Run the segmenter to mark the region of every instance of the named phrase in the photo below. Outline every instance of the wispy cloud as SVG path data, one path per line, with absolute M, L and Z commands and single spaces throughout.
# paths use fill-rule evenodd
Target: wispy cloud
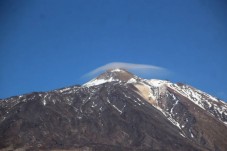
M 97 68 L 93 70 L 84 76 L 90 78 L 95 76 L 100 73 L 110 69 L 120 68 L 125 69 L 134 73 L 139 74 L 145 76 L 150 76 L 148 75 L 157 76 L 161 76 L 166 75 L 170 72 L 168 70 L 162 67 L 156 66 L 155 65 L 139 64 L 128 63 L 120 62 L 113 62 Z

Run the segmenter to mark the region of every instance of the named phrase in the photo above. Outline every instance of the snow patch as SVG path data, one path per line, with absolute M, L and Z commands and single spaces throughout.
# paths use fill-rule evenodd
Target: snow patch
M 93 102 L 92 103 L 92 107 L 91 105 L 92 108 L 97 106 L 98 105 Z
M 130 81 L 129 79 L 127 83 L 136 83 L 137 82 L 135 78 L 131 78 Z
M 162 85 L 170 83 L 170 82 L 164 80 L 152 79 L 151 80 L 147 80 L 148 83 L 153 86 L 158 87 L 162 86 Z
M 194 136 L 191 131 L 191 129 L 189 129 L 189 131 L 192 139 L 193 137 L 194 139 Z
M 71 89 L 69 88 L 65 88 L 58 91 L 61 93 L 69 90 Z
M 105 83 L 114 81 L 118 81 L 116 80 L 114 80 L 113 77 L 110 78 L 106 80 L 107 79 L 95 79 L 88 82 L 81 86 L 88 87 L 89 87 L 102 84 Z
M 170 112 L 173 114 L 173 110 L 176 105 L 178 104 L 179 100 L 177 100 L 173 105 L 173 107 L 172 107 Z
M 121 72 L 124 71 L 118 68 L 111 70 L 111 72 Z
M 107 102 L 110 103 L 110 101 L 107 97 Z
M 122 111 L 113 104 L 111 105 L 119 112 L 120 112 L 121 115 L 122 113 Z
M 182 133 L 178 133 L 183 137 L 185 137 Z
M 43 103 L 44 107 L 46 104 L 46 100 L 44 98 Z

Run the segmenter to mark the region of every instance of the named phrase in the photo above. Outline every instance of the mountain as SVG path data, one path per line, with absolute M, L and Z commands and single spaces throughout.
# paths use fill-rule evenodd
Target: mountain
M 13 97 L 6 99 L 0 100 L 0 150 L 65 150 L 88 151 L 119 151 L 121 150 L 144 151 L 227 151 L 227 103 L 220 100 L 191 86 L 185 84 L 153 79 L 143 79 L 123 69 L 111 69 L 81 86 L 77 85 L 48 92 L 36 92 L 29 94 Z

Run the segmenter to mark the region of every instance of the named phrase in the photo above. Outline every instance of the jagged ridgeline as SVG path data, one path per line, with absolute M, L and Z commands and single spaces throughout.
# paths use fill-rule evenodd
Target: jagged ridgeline
M 180 83 L 172 83 L 168 81 L 153 79 L 149 80 L 140 78 L 123 69 L 113 69 L 107 71 L 96 78 L 81 86 L 74 86 L 55 90 L 48 92 L 38 92 L 9 98 L 0 101 L 0 150 L 65 150 L 104 151 L 135 150 L 162 151 L 166 150 L 171 151 L 227 151 L 227 104 L 220 100 L 191 86 Z

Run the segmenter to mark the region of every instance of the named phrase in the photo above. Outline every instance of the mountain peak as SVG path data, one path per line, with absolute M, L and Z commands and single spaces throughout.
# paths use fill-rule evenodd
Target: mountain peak
M 116 69 L 110 69 L 108 70 L 104 73 L 97 77 L 97 79 L 107 79 L 112 78 L 116 80 L 123 81 L 127 81 L 132 78 L 136 76 L 124 69 L 118 68 L 114 68 Z
M 210 150 L 227 151 L 227 142 L 225 141 L 227 137 L 227 104 L 193 87 L 183 84 L 175 84 L 168 81 L 153 79 L 146 79 L 140 78 L 124 69 L 117 68 L 108 70 L 96 78 L 81 86 L 74 86 L 48 92 L 34 93 L 10 98 L 0 101 L 0 150 L 65 150 L 69 149 L 74 150 L 97 150 L 101 151 L 108 150 L 152 150 L 187 151 L 197 150 L 206 151 Z
M 114 69 L 110 69 L 100 75 L 96 78 L 84 84 L 83 86 L 88 86 L 88 87 L 90 86 L 102 84 L 108 82 L 116 81 L 123 82 L 127 82 L 132 79 L 138 79 L 138 77 L 124 69 L 120 68 L 112 68 Z
M 121 68 L 112 68 L 106 71 L 113 72 L 124 72 L 128 70 Z

